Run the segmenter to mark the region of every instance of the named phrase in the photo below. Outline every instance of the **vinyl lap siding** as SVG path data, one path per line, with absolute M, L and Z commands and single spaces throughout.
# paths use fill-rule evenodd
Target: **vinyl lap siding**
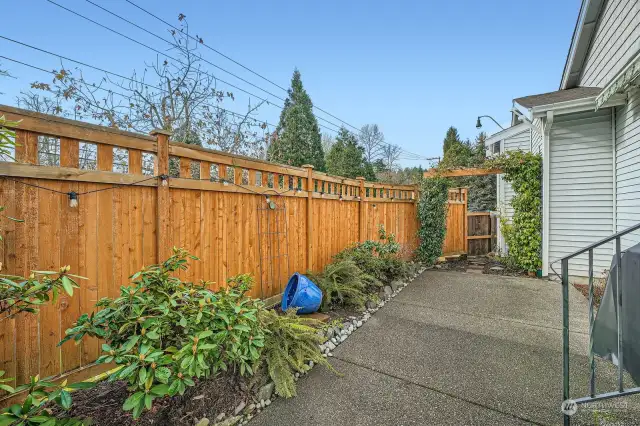
M 553 262 L 575 251 L 612 234 L 613 228 L 613 155 L 611 128 L 611 109 L 604 109 L 597 112 L 589 112 L 557 117 L 551 130 L 550 141 L 550 167 L 549 261 Z M 608 244 L 594 250 L 594 272 L 596 276 L 610 267 L 613 244 Z M 588 259 L 586 254 L 570 260 L 570 275 L 586 276 L 588 272 Z
M 538 118 L 533 121 L 533 126 L 531 130 L 531 152 L 538 154 L 539 152 L 541 155 L 543 148 L 543 140 L 542 135 L 541 126 L 541 120 Z
M 522 132 L 504 140 L 503 143 L 504 152 L 520 150 L 525 152 L 529 151 L 530 145 L 530 131 L 528 130 Z M 501 202 L 504 207 L 507 220 L 510 222 L 513 216 L 513 209 L 511 205 L 511 201 L 514 195 L 514 192 L 509 182 L 502 181 L 503 195 Z
M 599 21 L 599 25 L 587 56 L 580 80 L 579 86 L 603 87 L 615 76 L 638 51 L 638 42 L 640 38 L 640 0 L 608 0 Z
M 640 91 L 636 90 L 629 93 L 629 103 L 616 109 L 616 144 L 617 166 L 616 174 L 617 178 L 617 230 L 621 231 L 640 222 Z M 640 232 L 627 235 L 621 239 L 622 249 L 627 248 L 640 242 Z

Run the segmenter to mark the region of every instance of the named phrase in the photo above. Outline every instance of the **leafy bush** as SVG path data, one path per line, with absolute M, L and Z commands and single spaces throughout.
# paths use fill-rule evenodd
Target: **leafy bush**
M 252 374 L 264 343 L 264 335 L 256 314 L 263 303 L 245 296 L 252 284 L 252 278 L 245 274 L 228 280 L 227 287 L 216 292 L 207 289 L 209 282 L 198 283 L 184 282 L 172 275 L 179 270 L 187 270 L 187 259 L 198 259 L 182 249 L 173 248 L 174 254 L 162 264 L 146 268 L 133 275 L 133 286 L 121 288 L 120 297 L 114 299 L 104 298 L 97 303 L 98 312 L 82 315 L 74 326 L 66 331 L 65 341 L 71 339 L 78 341 L 87 335 L 105 339 L 102 347 L 104 354 L 98 359 L 99 363 L 114 362 L 123 367 L 109 376 L 109 380 L 126 380 L 132 393 L 123 406 L 123 410 L 132 410 L 134 417 L 138 418 L 144 409 L 151 409 L 154 399 L 168 395 L 183 394 L 187 386 L 193 386 L 195 378 L 206 378 L 217 371 L 231 368 L 243 375 Z
M 260 320 L 265 332 L 263 355 L 266 362 L 269 375 L 274 382 L 276 391 L 280 396 L 289 397 L 296 396 L 296 386 L 294 378 L 295 372 L 304 372 L 309 370 L 308 361 L 324 365 L 328 368 L 333 369 L 320 352 L 318 345 L 324 343 L 326 339 L 323 334 L 318 333 L 319 322 L 310 318 L 304 318 L 296 315 L 295 309 L 290 309 L 283 315 L 278 315 L 274 310 L 261 310 L 259 314 Z
M 535 271 L 541 267 L 542 220 L 541 211 L 542 189 L 542 156 L 530 152 L 510 151 L 492 159 L 487 163 L 488 167 L 502 169 L 504 181 L 510 182 L 515 194 L 511 202 L 514 212 L 511 224 L 501 221 L 502 234 L 508 247 L 508 257 L 519 267 L 528 271 Z
M 84 389 L 92 387 L 93 383 L 84 382 L 69 384 L 65 381 L 59 384 L 52 382 L 47 379 L 40 380 L 40 376 L 31 376 L 29 382 L 14 388 L 8 384 L 15 380 L 11 378 L 3 378 L 5 372 L 0 370 L 0 389 L 11 394 L 24 392 L 26 396 L 21 404 L 14 404 L 0 412 L 0 425 L 41 425 L 50 426 L 57 425 L 62 426 L 67 425 L 72 426 L 82 424 L 81 420 L 71 418 L 57 419 L 50 414 L 49 410 L 44 407 L 48 404 L 54 403 L 66 410 L 71 407 L 71 395 L 67 389 Z M 0 276 L 0 321 L 13 317 L 22 312 L 32 314 L 39 312 L 37 307 L 45 303 L 56 300 L 61 291 L 72 297 L 74 288 L 79 287 L 75 280 L 85 278 L 69 274 L 70 266 L 65 266 L 60 268 L 59 272 L 49 271 L 33 271 L 28 278 L 13 276 Z
M 14 391 L 15 393 L 24 392 L 28 393 L 22 404 L 14 404 L 4 410 L 0 415 L 0 425 L 5 426 L 12 425 L 73 426 L 82 425 L 83 421 L 75 418 L 57 419 L 51 415 L 46 405 L 50 403 L 54 403 L 66 410 L 70 408 L 72 403 L 71 393 L 67 389 L 85 389 L 93 387 L 94 383 L 82 382 L 71 384 L 67 384 L 66 380 L 59 384 L 47 380 L 49 379 L 40 380 L 38 375 L 30 378 L 30 382 L 17 387 Z
M 386 232 L 384 226 L 380 224 L 379 229 L 379 241 L 369 240 L 360 243 L 356 243 L 350 247 L 338 253 L 334 258 L 337 262 L 348 260 L 353 261 L 359 269 L 376 278 L 374 282 L 374 288 L 368 288 L 368 292 L 373 292 L 384 282 L 389 282 L 406 276 L 408 272 L 405 267 L 407 263 L 398 257 L 401 248 L 400 244 L 396 242 L 394 234 Z
M 67 293 L 69 296 L 73 296 L 73 289 L 79 287 L 74 279 L 85 279 L 87 278 L 69 274 L 70 266 L 65 266 L 60 268 L 59 272 L 49 271 L 33 271 L 28 278 L 16 276 L 0 276 L 0 311 L 1 319 L 12 317 L 21 312 L 36 313 L 38 312 L 37 306 L 41 305 L 50 301 L 55 302 L 61 292 Z
M 322 274 L 318 276 L 312 276 L 311 278 L 323 292 L 322 310 L 327 310 L 336 305 L 343 306 L 351 306 L 357 308 L 362 309 L 367 299 L 367 290 L 369 286 L 378 286 L 380 282 L 373 276 L 365 273 L 351 260 L 344 260 L 329 264 L 325 268 Z
M 419 243 L 417 251 L 417 256 L 420 261 L 429 264 L 433 264 L 442 253 L 442 246 L 445 238 L 447 209 L 448 188 L 446 180 L 439 177 L 424 179 L 421 186 L 421 193 L 418 205 L 418 217 L 420 226 L 418 231 Z

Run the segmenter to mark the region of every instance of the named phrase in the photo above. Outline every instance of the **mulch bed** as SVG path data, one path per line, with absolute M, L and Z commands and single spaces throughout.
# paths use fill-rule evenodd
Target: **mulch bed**
M 594 298 L 593 296 L 594 306 L 598 308 L 602 300 L 603 294 L 604 296 L 605 287 L 600 285 L 594 285 Z M 589 284 L 575 284 L 574 282 L 573 286 L 582 293 L 585 298 L 589 300 Z
M 487 258 L 487 261 L 484 266 L 484 274 L 508 276 L 524 277 L 535 278 L 536 276 L 529 275 L 527 271 L 519 268 L 514 268 L 506 264 L 495 258 Z M 492 269 L 493 268 L 502 268 L 500 269 Z
M 188 387 L 184 395 L 155 400 L 151 411 L 144 411 L 139 420 L 134 420 L 130 412 L 124 412 L 121 407 L 128 396 L 126 382 L 102 382 L 92 389 L 77 391 L 72 394 L 73 400 L 73 405 L 70 411 L 64 412 L 67 416 L 92 419 L 92 425 L 102 426 L 195 425 L 202 417 L 207 417 L 213 425 L 219 413 L 227 413 L 227 418 L 240 403 L 248 399 L 249 382 L 231 373 L 222 372 L 213 378 L 198 381 L 194 387 Z M 60 412 L 59 408 L 53 411 Z
M 469 263 L 467 259 L 460 259 L 456 260 L 452 260 L 443 262 L 435 265 L 435 269 L 445 270 L 452 271 L 466 272 Z

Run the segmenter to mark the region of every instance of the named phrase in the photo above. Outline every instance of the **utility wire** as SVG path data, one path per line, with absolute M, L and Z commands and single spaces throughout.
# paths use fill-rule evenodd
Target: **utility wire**
M 120 36 L 128 40 L 180 64 L 184 66 L 188 66 L 182 61 L 173 57 L 168 54 L 124 34 L 83 15 L 57 3 L 52 0 L 47 0 L 48 2 L 57 6 L 104 29 Z M 221 82 L 250 96 L 252 96 L 270 105 L 273 105 L 281 109 L 285 109 L 283 106 L 255 94 L 222 79 L 206 71 L 201 71 L 205 74 Z M 322 117 L 315 116 L 316 118 L 336 127 L 341 127 L 336 124 Z M 175 47 L 176 45 L 158 36 L 161 39 Z M 210 62 L 200 56 L 199 59 L 211 64 Z M 280 100 L 284 98 L 276 97 Z M 251 83 L 248 84 L 257 87 Z M 246 80 L 239 78 L 244 81 Z
M 175 43 L 162 37 L 147 29 L 97 4 L 90 0 L 85 0 L 85 1 L 98 8 L 137 28 L 158 39 L 172 46 L 177 47 Z M 273 97 L 284 102 L 285 99 L 241 77 L 236 74 L 221 67 L 200 56 L 200 59 L 206 63 L 222 71 L 255 88 L 256 88 Z M 196 38 L 196 43 L 200 43 L 199 42 Z
M 251 69 L 226 55 L 218 50 L 211 47 L 195 37 L 187 35 L 195 41 L 198 42 L 210 50 L 211 50 L 227 59 L 266 81 L 286 92 L 288 92 L 288 90 Z M 130 0 L 124 0 L 128 3 L 163 23 L 180 32 L 180 29 L 171 24 L 165 20 L 136 4 Z M 319 107 L 314 105 L 314 108 L 328 115 L 346 125 L 360 132 L 361 130 Z
M 286 92 L 289 90 L 281 86 L 269 79 L 260 74 L 237 61 L 218 50 L 210 46 L 205 43 L 200 43 L 205 47 L 246 70 L 266 81 L 278 88 Z M 177 31 L 181 31 L 182 30 L 176 27 L 165 20 L 156 15 L 140 6 L 129 0 L 124 0 L 128 3 L 161 22 L 168 26 Z M 189 37 L 198 42 L 201 41 L 188 34 Z
M 253 117 L 249 117 L 221 107 L 215 105 L 215 108 L 236 117 L 244 119 L 249 119 L 253 121 L 258 124 L 262 124 L 263 123 L 268 126 L 274 127 L 276 126 L 264 120 L 259 120 Z M 56 75 L 56 71 L 52 71 L 8 57 L 1 55 L 0 54 L 0 58 L 49 74 Z M 110 89 L 105 88 L 98 86 L 90 86 L 91 88 L 108 92 L 108 93 L 113 94 L 120 96 L 124 98 L 129 98 L 129 96 Z M 148 86 L 157 88 L 164 91 L 165 89 L 160 88 L 156 86 L 140 83 Z M 1 39 L 5 37 L 0 36 Z M 75 81 L 74 77 L 71 79 Z M 131 79 L 129 80 L 136 81 Z
M 168 58 L 184 65 L 184 63 L 152 47 L 138 41 L 98 22 L 79 13 L 65 7 L 52 0 L 47 0 L 48 2 L 57 6 L 71 13 L 105 29 Z M 88 0 L 86 1 L 103 10 L 136 27 L 154 36 L 175 47 L 175 44 L 169 41 L 110 11 Z M 230 83 L 218 78 L 213 75 L 203 71 L 206 74 L 218 80 L 251 96 L 253 96 L 265 102 L 270 105 L 274 105 L 281 109 L 284 107 L 269 101 Z M 278 99 L 282 100 L 284 99 L 269 92 L 254 84 L 249 82 L 201 57 L 199 58 L 204 61 L 228 73 Z M 354 126 L 320 108 L 313 107 L 334 118 L 348 126 L 360 132 L 362 131 Z M 417 160 L 428 160 L 427 158 L 405 150 L 401 148 L 403 151 L 412 156 Z M 316 118 L 336 127 L 341 127 L 336 124 L 322 117 L 315 115 Z M 383 142 L 388 145 L 392 145 L 391 143 Z M 327 129 L 335 132 L 337 131 L 333 129 Z M 350 131 L 354 136 L 358 135 Z M 319 125 L 322 127 L 327 128 L 326 126 Z

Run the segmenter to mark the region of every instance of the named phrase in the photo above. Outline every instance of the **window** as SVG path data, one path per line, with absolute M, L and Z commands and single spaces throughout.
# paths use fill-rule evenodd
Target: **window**
M 190 161 L 190 178 L 199 180 L 200 178 L 200 162 L 198 161 Z
M 38 138 L 38 164 L 46 166 L 60 166 L 60 142 L 59 138 L 39 135 Z
M 179 158 L 174 156 L 170 156 L 169 159 L 169 176 L 173 178 L 179 178 L 180 176 L 180 160 Z
M 213 163 L 210 167 L 210 179 L 212 182 L 220 180 L 219 179 L 219 169 L 218 165 L 214 164 Z
M 151 153 L 143 152 L 142 155 L 142 175 L 153 176 L 155 173 L 155 161 L 156 163 L 155 155 Z
M 92 143 L 83 142 L 79 142 L 79 168 L 83 170 L 97 170 L 97 145 Z
M 254 181 L 255 186 L 262 186 L 262 176 L 263 172 L 260 171 L 256 171 L 255 176 L 255 183 Z
M 6 135 L 9 140 L 12 144 L 9 144 L 0 151 L 0 161 L 6 161 L 11 162 L 15 161 L 15 137 L 13 136 Z
M 491 146 L 490 152 L 493 154 L 499 154 L 500 152 L 500 141 L 493 143 Z
M 124 174 L 128 173 L 128 150 L 124 148 L 113 148 L 113 171 L 118 173 L 122 173 Z

